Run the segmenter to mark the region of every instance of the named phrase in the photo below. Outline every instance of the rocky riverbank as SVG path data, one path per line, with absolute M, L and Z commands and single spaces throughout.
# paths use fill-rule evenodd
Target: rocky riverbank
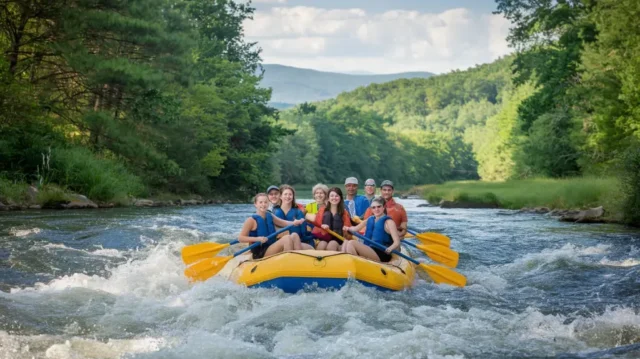
M 515 213 L 527 213 L 548 215 L 564 222 L 587 223 L 622 223 L 614 218 L 606 216 L 606 212 L 603 206 L 598 207 L 586 209 L 551 209 L 547 207 L 540 207 L 530 208 L 526 207 L 516 211 Z M 441 208 L 477 208 L 494 209 L 501 208 L 498 204 L 492 203 L 483 203 L 463 201 L 453 201 L 441 200 L 437 206 Z M 428 207 L 436 205 L 428 204 L 418 206 Z M 409 196 L 403 196 L 405 199 Z
M 122 207 L 161 207 L 184 206 L 206 205 L 228 203 L 233 203 L 229 200 L 195 198 L 187 199 L 152 199 L 132 198 L 125 201 L 111 202 L 95 202 L 83 195 L 72 193 L 64 193 L 64 195 L 46 199 L 45 201 L 39 199 L 39 192 L 37 188 L 30 186 L 26 198 L 18 203 L 14 201 L 0 201 L 0 211 L 40 210 L 41 209 L 55 209 L 59 210 L 68 209 L 92 209 Z

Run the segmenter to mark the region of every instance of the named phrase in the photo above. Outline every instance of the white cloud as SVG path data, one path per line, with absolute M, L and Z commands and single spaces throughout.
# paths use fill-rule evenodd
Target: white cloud
M 326 43 L 326 39 L 322 37 L 300 37 L 298 38 L 287 38 L 267 39 L 260 42 L 260 45 L 265 52 L 277 53 L 283 55 L 287 55 L 287 54 L 296 56 L 305 55 L 320 55 L 325 49 Z
M 272 3 L 283 4 L 287 2 L 287 0 L 252 0 L 252 3 Z
M 509 22 L 499 15 L 478 15 L 465 8 L 452 9 L 439 13 L 426 13 L 415 11 L 394 10 L 378 14 L 369 14 L 361 9 L 324 9 L 300 6 L 296 7 L 277 7 L 255 13 L 254 20 L 245 22 L 245 33 L 250 41 L 257 41 L 263 49 L 262 57 L 265 63 L 274 63 L 332 71 L 369 71 L 379 73 L 414 71 L 448 72 L 453 69 L 461 69 L 492 61 L 510 52 L 505 39 L 508 32 Z

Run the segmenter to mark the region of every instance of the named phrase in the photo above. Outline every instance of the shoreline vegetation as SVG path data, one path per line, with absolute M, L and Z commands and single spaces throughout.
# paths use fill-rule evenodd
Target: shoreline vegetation
M 563 221 L 599 223 L 624 223 L 624 196 L 619 179 L 612 177 L 579 177 L 563 179 L 539 178 L 496 182 L 480 181 L 457 181 L 436 185 L 427 185 L 417 186 L 408 191 L 407 194 L 419 195 L 433 205 L 445 208 L 501 208 L 557 216 Z
M 140 198 L 122 195 L 104 199 L 96 196 L 86 196 L 54 184 L 49 184 L 41 186 L 30 185 L 23 182 L 13 183 L 5 179 L 0 178 L 0 212 L 7 211 L 34 209 L 89 209 L 123 207 L 163 207 L 231 203 L 236 203 L 229 197 L 205 198 L 196 194 L 159 193 L 145 198 Z

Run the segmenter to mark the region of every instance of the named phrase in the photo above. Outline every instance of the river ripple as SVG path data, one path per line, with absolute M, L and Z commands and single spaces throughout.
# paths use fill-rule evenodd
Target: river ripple
M 248 289 L 216 278 L 193 286 L 185 280 L 179 252 L 183 246 L 204 241 L 229 242 L 253 208 L 252 204 L 150 209 L 117 209 L 93 211 L 31 211 L 0 214 L 0 358 L 458 358 L 640 358 L 640 236 L 640 232 L 617 225 L 592 225 L 561 223 L 544 216 L 500 210 L 472 210 L 417 207 L 422 201 L 405 199 L 411 225 L 442 232 L 452 237 L 452 248 L 462 254 L 458 270 L 469 278 L 465 289 L 434 285 L 427 277 L 418 279 L 413 289 L 396 293 L 384 293 L 353 283 L 338 291 L 285 294 L 278 290 Z

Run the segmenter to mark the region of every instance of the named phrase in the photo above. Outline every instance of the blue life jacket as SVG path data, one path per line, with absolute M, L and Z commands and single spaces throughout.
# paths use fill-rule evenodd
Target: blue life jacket
M 365 236 L 375 242 L 387 247 L 393 244 L 393 240 L 390 234 L 385 231 L 385 224 L 388 219 L 392 218 L 384 214 L 377 222 L 374 216 L 370 216 L 367 220 Z
M 280 206 L 274 209 L 273 214 L 277 217 L 284 220 L 288 221 L 292 221 L 304 218 L 304 214 L 300 209 L 296 207 L 290 209 L 286 215 Z M 311 234 L 307 229 L 307 225 L 303 223 L 302 225 L 292 227 L 290 231 L 298 234 L 302 242 L 309 244 L 313 247 L 315 247 L 315 243 Z
M 250 231 L 249 236 L 252 237 L 267 237 L 272 234 L 276 232 L 271 213 L 267 213 L 266 220 L 257 214 L 253 214 L 252 217 L 257 223 L 257 229 L 254 231 Z M 271 238 L 264 244 L 269 245 L 276 242 L 276 238 Z

